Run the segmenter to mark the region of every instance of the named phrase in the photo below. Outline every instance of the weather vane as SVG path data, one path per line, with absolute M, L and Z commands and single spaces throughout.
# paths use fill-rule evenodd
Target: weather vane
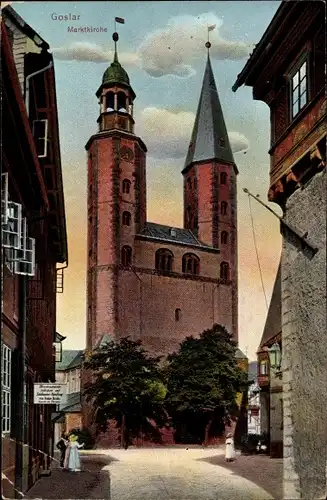
M 117 41 L 119 40 L 119 36 L 117 32 L 117 23 L 121 24 L 125 24 L 125 20 L 124 19 L 119 17 L 115 17 L 114 22 L 114 32 L 112 36 L 113 40 L 115 44 L 115 55 L 117 52 Z
M 205 45 L 205 46 L 208 50 L 208 54 L 209 52 L 209 50 L 211 46 L 210 39 L 210 34 L 209 36 L 210 31 L 213 31 L 216 27 L 216 25 L 207 25 L 208 37 L 208 39 Z

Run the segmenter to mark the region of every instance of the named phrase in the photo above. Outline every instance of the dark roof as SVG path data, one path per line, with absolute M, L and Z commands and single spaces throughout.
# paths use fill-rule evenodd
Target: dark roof
M 55 341 L 55 342 L 59 343 L 57 342 L 61 342 L 67 338 L 63 336 L 58 332 L 56 332 Z
M 67 370 L 81 366 L 83 358 L 84 352 L 84 350 L 63 350 L 62 353 L 62 361 L 57 363 L 56 364 L 56 371 L 62 371 Z
M 236 350 L 235 357 L 238 359 L 247 359 L 247 357 L 238 347 Z
M 64 405 L 60 406 L 59 411 L 62 412 L 68 412 L 81 411 L 81 396 L 80 392 L 75 392 L 77 393 L 68 394 L 67 399 L 64 404 Z
M 45 50 L 49 49 L 49 45 L 31 26 L 26 23 L 22 17 L 18 15 L 16 11 L 9 5 L 2 9 L 2 13 L 6 18 L 6 16 L 10 17 L 13 22 L 20 27 L 23 32 L 27 36 L 32 39 L 37 46 Z
M 289 0 L 282 1 L 269 25 L 249 58 L 241 72 L 237 75 L 237 79 L 232 88 L 234 92 L 244 84 L 248 86 L 254 87 L 257 81 L 259 72 L 264 71 L 264 67 L 268 64 L 285 36 L 301 17 L 306 18 L 309 11 L 311 13 L 316 12 L 317 17 L 321 13 L 324 17 L 324 2 L 312 1 L 296 1 Z M 307 28 L 308 28 L 311 21 L 307 21 Z
M 279 264 L 271 299 L 264 329 L 260 344 L 260 348 L 268 344 L 270 339 L 277 335 L 281 332 L 281 264 Z
M 198 107 L 194 126 L 184 168 L 188 167 L 191 163 L 205 160 L 218 159 L 234 164 L 234 160 L 230 145 L 223 114 L 209 56 L 208 55 Z M 220 143 L 220 139 L 224 139 L 224 148 Z
M 196 246 L 204 248 L 214 248 L 200 242 L 192 232 L 191 230 L 183 228 L 177 228 L 172 226 L 168 226 L 156 223 L 150 222 L 146 222 L 145 226 L 140 233 L 141 236 L 146 236 L 155 239 L 161 240 L 167 242 L 180 244 L 192 246 Z

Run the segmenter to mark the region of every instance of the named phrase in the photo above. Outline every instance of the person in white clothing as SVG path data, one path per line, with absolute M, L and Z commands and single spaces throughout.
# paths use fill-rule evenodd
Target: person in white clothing
M 66 451 L 64 467 L 66 469 L 75 472 L 77 472 L 81 470 L 81 466 L 79 453 L 79 449 L 83 447 L 85 445 L 83 444 L 79 444 L 77 440 L 77 436 L 73 435 L 72 434 L 69 438 L 69 442 L 67 446 Z
M 234 439 L 232 434 L 228 434 L 226 439 L 225 446 L 226 444 L 225 457 L 226 461 L 229 462 L 234 461 L 236 457 L 234 443 Z

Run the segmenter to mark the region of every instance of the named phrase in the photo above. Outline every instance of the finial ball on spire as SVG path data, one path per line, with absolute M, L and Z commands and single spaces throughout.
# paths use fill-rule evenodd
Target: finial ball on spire
M 208 49 L 210 49 L 211 45 L 212 44 L 208 41 L 207 43 L 206 41 L 205 47 Z
M 119 40 L 119 36 L 117 32 L 114 32 L 112 36 L 113 41 L 116 42 Z

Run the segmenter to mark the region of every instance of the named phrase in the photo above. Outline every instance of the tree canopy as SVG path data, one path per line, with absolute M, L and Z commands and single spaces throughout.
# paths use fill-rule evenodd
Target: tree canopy
M 141 340 L 134 341 L 126 337 L 116 343 L 112 341 L 96 349 L 85 364 L 85 368 L 92 371 L 93 380 L 85 389 L 86 400 L 92 400 L 96 413 L 96 421 L 98 430 L 106 430 L 109 419 L 115 420 L 122 433 L 121 437 L 123 446 L 127 447 L 132 437 L 136 437 L 142 434 L 155 441 L 160 441 L 160 432 L 157 430 L 167 424 L 167 415 L 164 408 L 164 401 L 166 394 L 164 379 L 159 367 L 160 357 L 150 357 L 141 346 Z
M 187 337 L 181 344 L 178 352 L 168 356 L 169 366 L 167 370 L 168 376 L 166 403 L 167 408 L 175 423 L 180 423 L 192 420 L 197 422 L 197 426 L 202 426 L 204 440 L 207 441 L 209 428 L 215 419 L 222 421 L 230 416 L 235 410 L 235 404 L 237 393 L 242 392 L 247 385 L 247 373 L 240 369 L 235 356 L 237 347 L 231 336 L 223 326 L 215 324 L 213 328 L 200 334 L 199 338 Z

